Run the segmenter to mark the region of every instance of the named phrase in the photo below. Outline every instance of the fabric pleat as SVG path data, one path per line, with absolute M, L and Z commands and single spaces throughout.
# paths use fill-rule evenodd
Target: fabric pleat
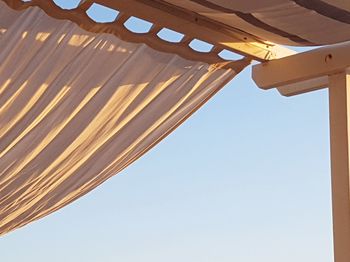
M 70 21 L 51 18 L 38 7 L 31 7 L 22 11 L 14 11 L 1 2 L 0 11 L 0 193 L 0 235 L 15 229 L 59 209 L 90 191 L 126 167 L 145 153 L 185 120 L 237 74 L 233 69 L 220 67 L 220 64 L 210 64 L 186 59 L 174 54 L 157 51 L 144 44 L 124 41 L 111 34 L 97 34 L 85 31 Z

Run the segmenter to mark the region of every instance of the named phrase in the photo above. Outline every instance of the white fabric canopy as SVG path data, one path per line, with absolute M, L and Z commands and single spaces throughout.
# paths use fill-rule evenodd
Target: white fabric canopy
M 111 34 L 97 34 L 85 31 L 70 21 L 51 18 L 38 7 L 31 7 L 22 11 L 14 11 L 0 1 L 0 206 L 0 235 L 8 232 L 55 211 L 88 192 L 130 164 L 156 144 L 187 118 L 238 73 L 249 62 L 237 62 L 235 70 L 226 63 L 211 64 L 190 60 L 174 54 L 157 51 L 142 43 L 134 43 L 122 40 Z
M 229 28 L 234 28 L 246 32 L 259 38 L 265 40 L 280 44 L 304 46 L 333 44 L 350 40 L 350 0 L 249 0 L 245 1 L 241 0 L 160 0 L 209 18 L 222 24 Z

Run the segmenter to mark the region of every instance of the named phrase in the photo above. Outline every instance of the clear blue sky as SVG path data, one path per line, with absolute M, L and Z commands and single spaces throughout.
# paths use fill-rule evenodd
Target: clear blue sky
M 226 262 L 284 262 L 307 261 L 332 262 L 332 235 L 330 193 L 329 136 L 328 115 L 328 98 L 326 90 L 289 98 L 282 97 L 275 91 L 262 91 L 252 82 L 249 67 L 229 84 L 191 118 L 147 154 L 127 169 L 81 199 L 51 215 L 0 238 L 1 261 L 22 262 L 74 262 L 78 261 L 91 262 L 101 261 L 146 262 L 211 262 L 215 261 Z M 94 15 L 107 16 L 103 11 Z

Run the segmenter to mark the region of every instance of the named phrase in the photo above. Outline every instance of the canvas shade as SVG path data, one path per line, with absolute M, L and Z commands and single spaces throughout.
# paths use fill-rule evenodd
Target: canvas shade
M 185 120 L 247 65 L 250 61 L 224 62 L 217 57 L 203 56 L 188 49 L 183 52 L 169 43 L 145 38 L 143 44 L 141 38 L 123 30 L 105 34 L 103 26 L 90 27 L 89 32 L 70 20 L 62 20 L 64 13 L 56 12 L 50 3 L 44 11 L 38 7 L 18 8 L 22 11 L 14 10 L 0 0 L 0 208 L 0 234 L 4 234 L 61 208 L 90 191 L 126 167 L 150 149 Z M 45 13 L 55 13 L 60 19 L 53 18 Z
M 306 46 L 319 46 L 339 43 L 350 40 L 349 23 L 350 18 L 348 1 L 336 0 L 323 1 L 319 0 L 255 0 L 249 1 L 233 0 L 123 0 L 86 0 L 71 11 L 76 13 L 88 12 L 96 3 L 112 9 L 120 11 L 125 15 L 138 17 L 151 22 L 159 28 L 168 28 L 185 34 L 188 39 L 195 38 L 203 40 L 214 45 L 214 51 L 226 49 L 251 58 L 261 62 L 281 58 L 295 54 L 293 51 L 281 45 Z M 28 4 L 38 4 L 39 0 L 33 0 Z M 18 2 L 18 0 L 4 0 L 8 2 Z
M 343 42 L 350 40 L 350 1 L 336 0 L 251 0 L 247 1 L 237 0 L 162 0 L 158 2 L 165 2 L 171 4 L 174 8 L 178 7 L 203 16 L 220 23 L 223 27 L 242 30 L 261 39 L 270 41 L 278 44 L 295 45 L 300 46 L 325 45 Z

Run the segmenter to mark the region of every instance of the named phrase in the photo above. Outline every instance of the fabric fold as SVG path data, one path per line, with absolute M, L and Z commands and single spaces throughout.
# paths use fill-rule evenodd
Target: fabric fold
M 249 63 L 237 62 L 237 70 L 213 64 L 189 60 L 174 54 L 157 51 L 144 44 L 127 42 L 109 34 L 98 34 L 85 31 L 73 22 L 51 18 L 38 7 L 30 7 L 22 11 L 14 11 L 0 1 L 0 12 L 8 14 L 0 17 L 0 27 L 3 32 L 0 37 L 0 58 L 2 62 L 0 66 L 0 235 L 8 232 L 54 212 L 87 193 L 122 170 L 149 150 L 184 121 L 228 82 Z

